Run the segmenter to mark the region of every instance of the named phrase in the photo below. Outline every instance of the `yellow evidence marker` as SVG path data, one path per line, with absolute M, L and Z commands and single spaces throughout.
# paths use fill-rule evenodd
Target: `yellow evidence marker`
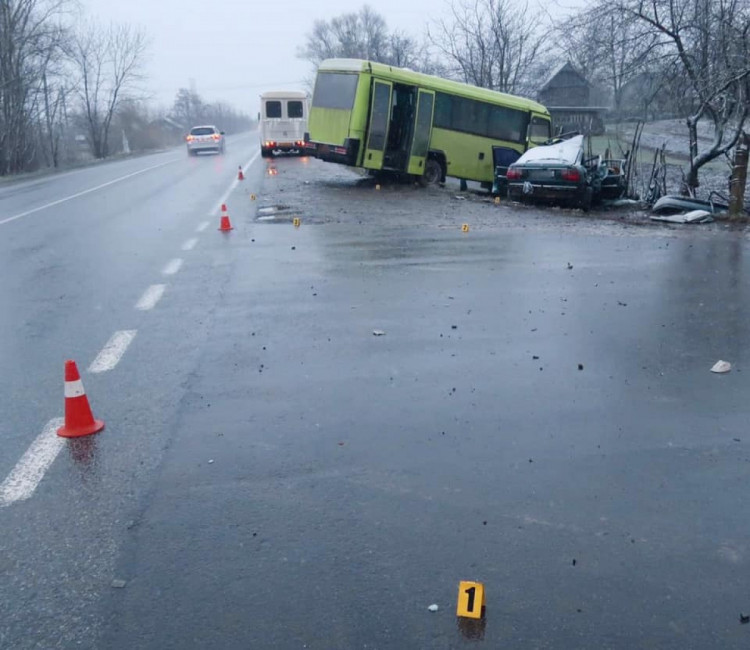
M 301 223 L 301 222 L 300 218 L 296 217 L 293 220 L 293 226 L 296 227 L 300 227 Z
M 466 224 L 466 223 L 462 225 L 462 232 L 467 233 L 465 232 L 469 232 L 469 224 Z
M 478 582 L 466 581 L 460 581 L 459 586 L 457 609 L 457 616 L 467 618 L 480 619 L 485 605 L 485 593 L 483 584 Z
M 381 189 L 381 185 L 380 184 L 376 184 L 374 189 L 379 191 Z
M 494 202 L 497 206 L 497 204 L 500 204 L 500 198 L 501 197 L 497 196 L 494 198 Z
M 250 199 L 251 201 L 255 201 L 256 199 L 256 195 L 254 194 L 250 194 Z

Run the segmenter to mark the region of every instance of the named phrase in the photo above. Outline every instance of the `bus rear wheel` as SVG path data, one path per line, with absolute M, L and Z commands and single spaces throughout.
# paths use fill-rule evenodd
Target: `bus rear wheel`
M 443 181 L 443 170 L 441 165 L 436 159 L 431 158 L 426 161 L 424 173 L 419 179 L 422 186 L 425 187 L 431 185 L 436 185 Z

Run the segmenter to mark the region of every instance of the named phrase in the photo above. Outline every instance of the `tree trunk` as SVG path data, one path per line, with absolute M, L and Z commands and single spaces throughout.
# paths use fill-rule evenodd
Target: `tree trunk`
M 750 147 L 750 138 L 747 134 L 743 132 L 736 146 L 735 151 L 732 173 L 730 181 L 730 191 L 729 214 L 731 221 L 740 217 L 744 210 L 744 203 L 745 189 L 747 180 L 748 150 Z
M 696 188 L 699 186 L 698 175 L 698 169 L 696 166 L 696 160 L 698 156 L 697 120 L 689 118 L 686 121 L 689 134 L 689 162 L 690 166 L 687 178 L 683 190 L 683 194 L 687 195 L 694 196 Z

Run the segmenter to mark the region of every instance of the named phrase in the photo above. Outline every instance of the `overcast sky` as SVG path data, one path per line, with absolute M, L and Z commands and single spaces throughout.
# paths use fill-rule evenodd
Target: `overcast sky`
M 308 63 L 296 57 L 296 53 L 315 19 L 329 19 L 343 13 L 357 10 L 364 4 L 345 0 L 127 0 L 116 2 L 109 0 L 82 0 L 89 15 L 107 21 L 126 22 L 144 27 L 152 41 L 147 69 L 149 89 L 155 101 L 166 106 L 171 105 L 177 90 L 194 80 L 198 92 L 208 101 L 224 100 L 251 114 L 257 111 L 258 95 L 265 90 L 301 88 L 310 71 Z M 448 5 L 441 0 L 374 0 L 368 3 L 385 18 L 390 29 L 400 29 L 419 37 L 423 36 L 430 12 L 445 11 Z

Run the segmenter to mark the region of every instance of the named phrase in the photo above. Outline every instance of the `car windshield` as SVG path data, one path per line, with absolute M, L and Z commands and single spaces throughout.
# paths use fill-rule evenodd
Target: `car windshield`
M 215 129 L 211 127 L 195 127 L 191 130 L 190 134 L 199 136 L 204 135 L 211 135 L 215 133 Z

